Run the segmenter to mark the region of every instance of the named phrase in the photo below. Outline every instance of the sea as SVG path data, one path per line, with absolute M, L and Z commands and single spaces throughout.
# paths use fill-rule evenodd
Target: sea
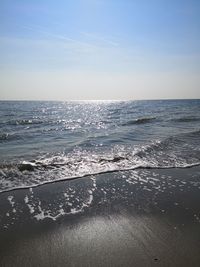
M 64 102 L 52 101 L 0 101 L 0 192 L 8 191 L 18 188 L 30 188 L 60 180 L 74 179 L 97 174 L 112 172 L 118 172 L 126 170 L 147 169 L 188 168 L 200 165 L 200 100 L 153 100 L 151 101 L 68 101 Z

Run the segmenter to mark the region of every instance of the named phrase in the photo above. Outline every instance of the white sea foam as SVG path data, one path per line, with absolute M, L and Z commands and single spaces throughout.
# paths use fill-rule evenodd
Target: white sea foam
M 8 198 L 7 198 L 12 207 L 14 207 L 15 202 L 13 201 L 14 197 L 12 196 L 8 196 Z
M 0 164 L 0 192 L 25 187 L 31 187 L 60 180 L 69 179 L 108 172 L 141 168 L 172 168 L 179 167 L 183 168 L 195 166 L 200 164 L 200 153 L 199 140 L 200 136 L 198 108 L 199 102 L 191 105 L 190 101 L 184 103 L 187 107 L 184 111 L 182 103 L 177 103 L 176 108 L 172 102 L 162 103 L 162 108 L 156 110 L 160 103 L 150 101 L 147 106 L 145 102 L 141 103 L 129 102 L 96 103 L 77 102 L 59 103 L 53 104 L 45 103 L 46 106 L 41 108 L 41 103 L 37 102 L 28 104 L 20 102 L 13 106 L 14 110 L 10 119 L 7 111 L 11 108 L 8 103 L 2 108 L 3 122 L 1 137 L 3 151 Z M 11 148 L 12 154 L 8 153 L 7 144 L 10 140 L 17 141 Z M 13 129 L 8 134 L 7 129 L 8 124 Z M 174 127 L 174 122 L 180 123 L 181 127 Z M 182 116 L 176 115 L 179 107 Z M 26 137 L 28 146 L 24 145 Z M 150 125 L 157 128 L 153 131 Z M 50 130 L 51 134 L 43 135 Z M 19 148 L 23 143 L 23 150 Z M 191 114 L 187 114 L 190 109 Z
M 27 195 L 26 195 L 24 199 L 25 203 L 27 204 L 29 201 L 29 199 Z

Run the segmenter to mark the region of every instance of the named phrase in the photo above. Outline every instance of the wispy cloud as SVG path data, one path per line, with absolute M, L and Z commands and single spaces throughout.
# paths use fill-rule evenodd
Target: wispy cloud
M 100 34 L 83 31 L 75 38 L 63 33 L 56 32 L 36 24 L 32 25 L 23 25 L 25 32 L 25 37 L 0 37 L 0 67 L 4 66 L 8 68 L 35 69 L 76 69 L 81 70 L 90 69 L 98 71 L 118 71 L 125 72 L 129 71 L 136 72 L 145 71 L 148 69 L 162 71 L 179 69 L 186 71 L 192 71 L 200 68 L 199 60 L 200 55 L 195 53 L 191 54 L 162 54 L 162 52 L 152 50 L 143 46 L 127 46 L 115 40 L 114 36 L 104 36 Z
M 45 28 L 37 25 L 34 26 L 23 26 L 23 28 L 36 33 L 42 34 L 43 38 L 46 37 L 50 37 L 55 39 L 56 40 L 60 40 L 70 42 L 76 44 L 78 44 L 88 46 L 95 46 L 91 44 L 86 42 L 82 42 L 82 41 L 71 38 L 64 35 L 56 34 L 49 31 Z
M 48 29 L 39 25 L 26 25 L 22 27 L 27 32 L 24 37 L 0 37 L 0 55 L 2 50 L 4 55 L 3 57 L 5 65 L 22 65 L 26 65 L 26 67 L 33 66 L 39 63 L 40 67 L 45 65 L 49 68 L 74 68 L 72 67 L 83 68 L 102 69 L 114 67 L 115 68 L 119 66 L 119 62 L 127 61 L 127 56 L 125 55 L 123 50 L 118 43 L 99 35 L 85 32 L 79 34 L 79 38 L 77 39 L 61 34 L 52 32 Z M 27 37 L 30 31 L 36 34 L 30 34 L 31 38 Z
M 110 45 L 115 47 L 119 46 L 119 42 L 114 41 L 100 35 L 94 33 L 82 32 L 80 33 L 85 37 L 90 39 L 91 41 L 100 43 L 101 44 L 105 44 Z

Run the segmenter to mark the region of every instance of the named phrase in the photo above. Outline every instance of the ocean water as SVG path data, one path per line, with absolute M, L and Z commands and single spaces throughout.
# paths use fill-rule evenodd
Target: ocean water
M 23 187 L 32 187 L 58 180 L 71 179 L 96 174 L 115 171 L 157 168 L 187 168 L 200 164 L 200 100 L 160 100 L 156 101 L 73 101 L 69 102 L 9 101 L 0 101 L 0 192 Z

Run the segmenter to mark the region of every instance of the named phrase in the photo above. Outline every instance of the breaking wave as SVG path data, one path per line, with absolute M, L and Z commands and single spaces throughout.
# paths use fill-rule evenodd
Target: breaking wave
M 46 183 L 51 183 L 57 181 L 82 177 L 90 175 L 94 175 L 102 173 L 136 169 L 141 168 L 187 168 L 200 165 L 200 150 L 195 148 L 196 142 L 199 142 L 200 130 L 196 130 L 188 133 L 181 134 L 161 140 L 155 140 L 146 144 L 132 147 L 121 145 L 116 145 L 106 151 L 104 150 L 87 150 L 75 149 L 69 153 L 46 154 L 39 158 L 20 162 L 13 164 L 1 164 L 0 169 L 1 192 L 20 187 L 31 187 Z

